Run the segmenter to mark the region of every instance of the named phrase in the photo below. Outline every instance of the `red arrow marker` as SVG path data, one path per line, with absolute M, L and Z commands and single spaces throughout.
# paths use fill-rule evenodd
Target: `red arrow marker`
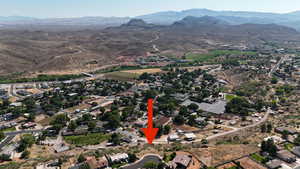
M 152 143 L 156 136 L 159 129 L 157 128 L 153 128 L 153 99 L 149 99 L 148 102 L 148 128 L 142 128 L 143 131 L 146 137 L 149 144 L 153 144 Z

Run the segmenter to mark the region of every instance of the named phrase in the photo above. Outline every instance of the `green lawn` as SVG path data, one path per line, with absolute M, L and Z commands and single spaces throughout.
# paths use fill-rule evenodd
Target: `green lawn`
M 65 136 L 64 138 L 67 143 L 76 145 L 77 146 L 94 145 L 100 144 L 100 143 L 109 139 L 110 137 L 110 135 L 98 133 L 92 133 L 90 134 L 85 135 L 71 136 Z
M 0 130 L 2 132 L 11 132 L 16 130 L 16 128 L 14 127 L 10 127 L 12 128 L 5 128 L 7 129 Z
M 227 93 L 225 97 L 226 101 L 231 101 L 233 98 L 238 97 L 236 95 L 228 94 Z
M 286 143 L 285 145 L 284 143 L 284 148 L 289 151 L 292 151 L 294 147 L 294 145 L 290 143 Z
M 283 117 L 285 118 L 283 119 L 300 119 L 300 115 L 287 115 Z
M 253 153 L 250 157 L 254 160 L 260 163 L 264 163 L 266 160 L 266 158 L 256 153 L 254 155 Z

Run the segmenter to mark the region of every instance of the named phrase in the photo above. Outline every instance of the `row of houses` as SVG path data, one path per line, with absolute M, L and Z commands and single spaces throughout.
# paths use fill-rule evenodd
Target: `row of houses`
M 83 166 L 87 164 L 90 169 L 100 169 L 107 168 L 113 164 L 120 163 L 128 163 L 129 158 L 128 154 L 124 153 L 119 153 L 117 154 L 111 155 L 107 155 L 103 157 L 97 158 L 93 156 L 91 157 L 87 157 L 85 162 L 77 164 L 71 167 L 68 168 L 70 169 L 79 169 Z
M 294 147 L 292 151 L 285 150 L 283 149 L 277 152 L 277 158 L 270 161 L 266 163 L 267 167 L 271 169 L 277 169 L 281 168 L 286 169 L 300 169 L 300 160 L 299 162 L 300 154 L 300 147 L 298 146 L 299 147 Z

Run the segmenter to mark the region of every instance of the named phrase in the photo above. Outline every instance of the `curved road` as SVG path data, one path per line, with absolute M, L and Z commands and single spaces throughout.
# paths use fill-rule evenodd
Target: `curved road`
M 163 159 L 159 156 L 155 154 L 148 154 L 144 156 L 139 160 L 132 164 L 122 167 L 122 169 L 138 169 L 143 168 L 145 164 L 149 162 L 153 162 L 157 163 L 161 162 L 161 159 Z
M 270 111 L 267 111 L 264 117 L 258 122 L 251 125 L 240 128 L 237 128 L 230 131 L 217 134 L 210 136 L 205 139 L 210 140 L 212 140 L 218 137 L 220 137 L 232 134 L 236 132 L 237 132 L 248 129 L 254 127 L 255 127 L 263 123 L 267 120 L 270 113 Z

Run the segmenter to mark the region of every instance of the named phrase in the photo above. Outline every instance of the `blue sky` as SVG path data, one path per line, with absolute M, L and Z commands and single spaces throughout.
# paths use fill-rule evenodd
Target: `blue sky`
M 14 15 L 38 17 L 42 18 L 53 17 L 69 17 L 92 16 L 136 16 L 161 11 L 174 10 L 176 11 L 194 8 L 204 8 L 216 10 L 262 11 L 265 12 L 275 12 L 282 13 L 300 10 L 300 0 L 0 0 L 0 16 L 10 16 Z

